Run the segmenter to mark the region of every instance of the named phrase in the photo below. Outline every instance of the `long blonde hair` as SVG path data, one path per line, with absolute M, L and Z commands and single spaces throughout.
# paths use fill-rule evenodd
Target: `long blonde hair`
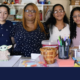
M 23 19 L 22 20 L 24 29 L 26 29 L 28 31 L 26 28 L 27 26 L 26 25 L 26 21 L 24 15 L 24 14 L 26 7 L 30 5 L 33 6 L 33 7 L 36 12 L 36 17 L 34 22 L 35 30 L 39 24 L 41 31 L 42 33 L 43 31 L 46 35 L 46 33 L 43 25 L 40 21 L 39 15 L 39 11 L 37 7 L 34 3 L 30 3 L 28 4 L 24 7 L 23 14 Z

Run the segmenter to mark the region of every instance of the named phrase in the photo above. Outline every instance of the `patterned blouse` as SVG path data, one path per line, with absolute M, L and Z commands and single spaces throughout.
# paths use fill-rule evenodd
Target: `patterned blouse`
M 12 44 L 10 34 L 10 32 L 13 27 L 12 22 L 7 20 L 6 21 L 4 24 L 0 24 L 0 46 L 3 45 L 11 45 Z
M 15 37 L 14 38 L 16 45 L 14 49 L 13 50 L 13 54 L 18 55 L 23 55 L 25 58 L 26 56 L 29 57 L 31 56 L 31 53 L 40 53 L 40 50 L 38 50 L 42 47 L 41 42 L 43 40 L 47 39 L 47 36 L 42 32 L 41 31 L 39 25 L 36 30 L 30 32 L 26 31 L 23 27 L 22 22 L 20 22 L 16 24 L 13 28 L 11 32 L 11 37 Z M 44 27 L 46 32 L 48 32 L 49 31 L 47 27 Z

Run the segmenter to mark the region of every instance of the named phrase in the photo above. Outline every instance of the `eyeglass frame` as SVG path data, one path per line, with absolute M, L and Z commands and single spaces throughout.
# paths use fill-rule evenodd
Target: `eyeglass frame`
M 74 17 L 73 15 L 72 18 L 75 18 L 80 17 L 80 14 Z
M 25 10 L 25 12 L 30 13 L 28 12 L 35 13 L 37 12 L 34 10 Z
M 53 11 L 54 14 L 57 14 L 59 11 L 59 13 L 63 13 L 65 11 L 62 9 L 58 11 L 57 10 Z M 54 12 L 56 11 L 57 13 Z M 61 11 L 63 12 L 60 12 Z

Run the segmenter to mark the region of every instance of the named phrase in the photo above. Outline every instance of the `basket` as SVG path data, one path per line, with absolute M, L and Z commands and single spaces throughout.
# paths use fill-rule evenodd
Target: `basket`
M 55 53 L 57 53 L 57 49 L 56 48 L 44 47 L 42 48 L 40 48 L 41 54 L 42 54 L 44 58 L 48 65 L 49 64 L 53 64 L 55 62 L 55 58 L 57 54 Z

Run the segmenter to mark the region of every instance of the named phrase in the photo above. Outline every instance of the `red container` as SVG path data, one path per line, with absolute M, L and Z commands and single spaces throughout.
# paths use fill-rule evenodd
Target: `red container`
M 51 42 L 48 40 L 43 40 L 41 44 L 42 44 L 42 47 L 50 47 L 57 48 L 58 51 L 58 44 L 55 44 L 55 42 Z
M 15 0 L 15 4 L 19 4 L 20 0 Z
M 41 9 L 39 13 L 40 17 L 40 21 L 42 21 L 42 11 Z

